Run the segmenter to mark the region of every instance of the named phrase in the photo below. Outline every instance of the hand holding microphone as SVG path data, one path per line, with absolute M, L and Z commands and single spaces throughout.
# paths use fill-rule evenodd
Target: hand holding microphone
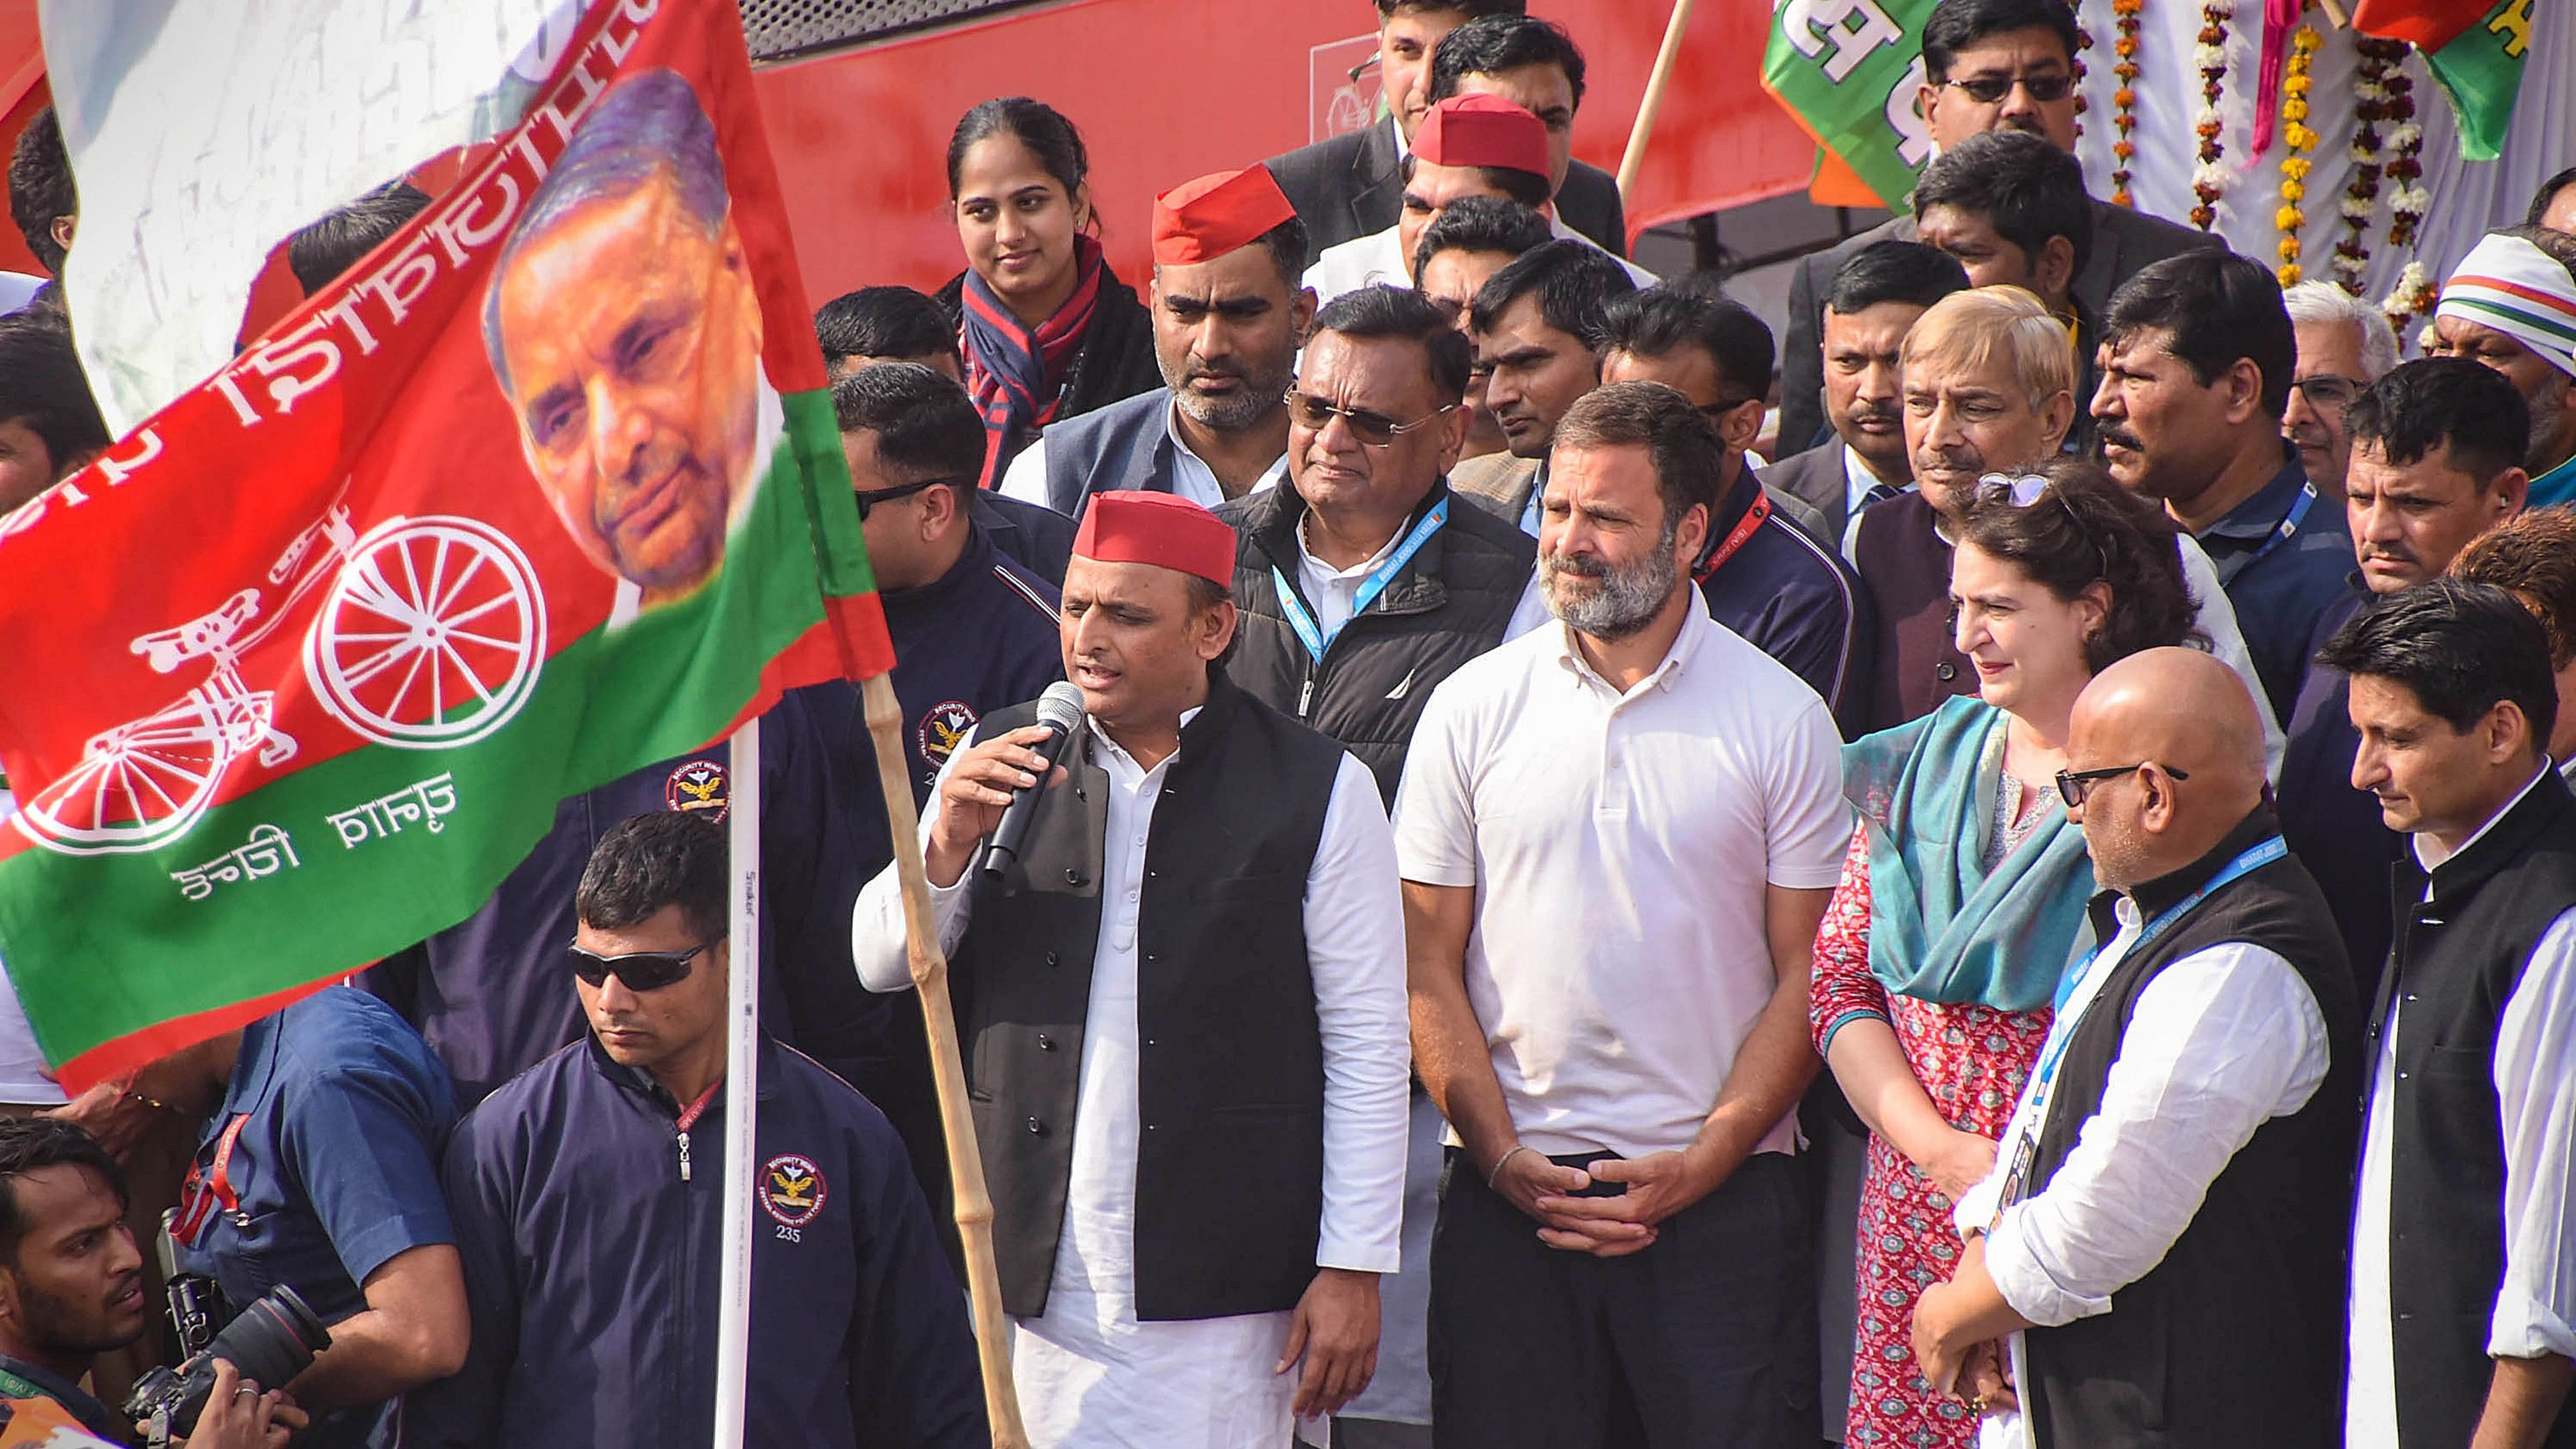
M 941 786 L 939 814 L 924 854 L 930 882 L 943 888 L 954 885 L 972 864 L 996 873 L 1007 868 L 1023 848 L 1037 802 L 1054 778 L 1068 741 L 1080 732 L 1086 708 L 1079 687 L 1058 681 L 1037 702 L 1038 722 L 980 742 L 957 758 Z M 990 849 L 978 848 L 990 836 Z

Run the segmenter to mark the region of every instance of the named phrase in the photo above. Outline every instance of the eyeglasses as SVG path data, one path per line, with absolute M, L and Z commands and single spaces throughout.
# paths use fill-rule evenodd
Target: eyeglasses
M 594 988 L 603 987 L 613 973 L 630 991 L 648 992 L 665 988 L 688 977 L 693 959 L 709 949 L 711 943 L 702 943 L 685 951 L 637 952 L 606 957 L 575 944 L 567 948 L 568 961 L 576 977 Z
M 2134 764 L 2081 771 L 2059 771 L 2054 779 L 2061 802 L 2070 809 L 2082 807 L 2095 783 L 2124 776 L 2143 769 L 2151 762 L 2142 761 Z M 2186 771 L 2163 765 L 2162 772 L 2175 781 L 2186 781 L 2190 778 Z
M 1942 82 L 1944 86 L 1962 89 L 1975 103 L 1992 105 L 2003 101 L 2017 85 L 2027 90 L 2034 102 L 2053 102 L 2064 99 L 2073 88 L 2073 77 L 2067 72 L 2050 72 L 2034 75 L 2008 76 L 1983 76 Z
M 2329 374 L 2319 374 L 2296 380 L 2294 385 L 2311 407 L 2320 411 L 2341 411 L 2348 408 L 2364 385 L 2360 380 Z
M 855 494 L 859 519 L 864 523 L 871 508 L 916 495 L 938 486 L 968 486 L 969 480 L 945 476 L 936 476 L 889 488 L 871 491 L 860 491 Z
M 1447 405 L 1411 422 L 1401 423 L 1371 410 L 1343 408 L 1292 387 L 1282 396 L 1295 424 L 1311 431 L 1322 431 L 1335 416 L 1341 418 L 1352 436 L 1364 446 L 1380 448 L 1391 446 L 1398 436 L 1431 422 L 1457 408 L 1456 404 Z

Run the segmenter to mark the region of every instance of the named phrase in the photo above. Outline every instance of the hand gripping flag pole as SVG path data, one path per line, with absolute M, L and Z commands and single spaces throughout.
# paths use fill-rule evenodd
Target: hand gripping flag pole
M 902 735 L 902 710 L 888 675 L 879 674 L 862 682 L 865 715 L 875 751 L 901 889 L 910 967 L 924 1015 L 954 1191 L 954 1215 L 964 1248 L 971 1305 L 994 1449 L 1026 1449 L 1028 1443 L 1011 1377 L 1009 1323 L 1003 1312 L 992 1234 L 994 1215 L 969 1112 L 961 1052 L 948 984 L 948 968 L 932 910 Z

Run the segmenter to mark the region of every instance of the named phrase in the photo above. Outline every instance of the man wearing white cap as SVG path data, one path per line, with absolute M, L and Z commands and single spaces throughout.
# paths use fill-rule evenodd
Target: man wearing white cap
M 2466 357 L 2501 371 L 2523 393 L 2531 416 L 2530 447 L 2523 466 L 2530 476 L 2528 506 L 2534 509 L 2576 502 L 2576 236 L 2520 225 L 2487 234 L 2468 254 L 2445 283 L 2435 315 L 2433 354 Z

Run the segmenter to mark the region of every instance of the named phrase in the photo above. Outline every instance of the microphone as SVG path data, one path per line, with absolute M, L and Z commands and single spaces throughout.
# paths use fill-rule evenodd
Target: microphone
M 1086 714 L 1085 699 L 1079 686 L 1060 680 L 1048 686 L 1036 704 L 1036 724 L 1049 730 L 1051 735 L 1031 747 L 1046 760 L 1034 784 L 1015 790 L 984 852 L 981 869 L 989 879 L 1000 880 L 1018 860 L 1043 794 L 1068 742 L 1079 732 Z

